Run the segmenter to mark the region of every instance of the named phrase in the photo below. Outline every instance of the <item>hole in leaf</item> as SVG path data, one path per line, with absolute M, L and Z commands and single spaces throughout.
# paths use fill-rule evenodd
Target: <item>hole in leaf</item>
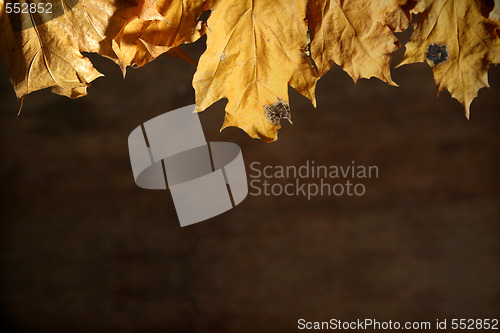
M 212 10 L 207 10 L 203 12 L 202 13 L 198 19 L 198 21 L 205 22 L 207 22 L 208 18 L 210 17 L 211 11 Z
M 308 57 L 313 67 L 317 74 L 319 72 L 318 68 L 312 56 L 311 50 L 310 45 L 311 47 L 312 32 L 309 28 L 307 32 L 308 33 L 308 37 L 306 49 L 306 54 Z

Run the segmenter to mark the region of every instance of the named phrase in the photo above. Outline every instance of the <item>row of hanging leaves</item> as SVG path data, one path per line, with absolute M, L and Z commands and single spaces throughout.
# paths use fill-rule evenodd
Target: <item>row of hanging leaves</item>
M 500 1 L 476 0 L 50 0 L 31 0 L 9 1 L 0 0 L 0 57 L 7 67 L 12 84 L 21 103 L 28 93 L 49 87 L 55 93 L 75 98 L 86 95 L 91 82 L 102 75 L 81 52 L 93 52 L 109 58 L 119 65 L 125 75 L 127 67 L 141 67 L 164 53 L 195 63 L 197 67 L 193 80 L 197 110 L 202 111 L 222 98 L 228 99 L 223 127 L 238 126 L 252 136 L 269 142 L 276 140 L 281 119 L 290 119 L 288 84 L 316 105 L 315 88 L 317 81 L 336 63 L 355 80 L 374 77 L 395 86 L 390 69 L 391 56 L 401 45 L 394 33 L 405 31 L 409 26 L 413 15 L 418 14 L 414 29 L 400 65 L 425 61 L 432 69 L 438 91 L 446 90 L 464 106 L 466 117 L 470 115 L 470 105 L 480 89 L 489 86 L 487 74 L 490 64 L 500 62 Z M 206 49 L 197 63 L 178 47 L 196 40 L 207 35 Z

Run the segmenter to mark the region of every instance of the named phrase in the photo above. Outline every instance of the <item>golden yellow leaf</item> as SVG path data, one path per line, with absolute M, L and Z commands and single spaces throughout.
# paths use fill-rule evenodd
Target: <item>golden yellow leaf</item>
M 21 99 L 30 92 L 49 87 L 56 93 L 72 97 L 85 95 L 90 82 L 101 75 L 81 52 L 93 52 L 112 58 L 125 71 L 128 66 L 140 67 L 164 53 L 195 63 L 179 46 L 195 41 L 207 33 L 207 47 L 200 59 L 193 81 L 198 111 L 202 111 L 220 99 L 228 99 L 223 127 L 238 126 L 251 136 L 268 142 L 276 140 L 282 119 L 291 120 L 288 92 L 289 84 L 316 105 L 314 93 L 317 81 L 336 62 L 355 80 L 375 77 L 396 86 L 390 75 L 391 54 L 401 46 L 393 33 L 404 31 L 411 21 L 411 12 L 421 14 L 401 64 L 426 61 L 432 68 L 439 91 L 446 89 L 465 106 L 468 117 L 470 104 L 480 88 L 488 86 L 487 73 L 489 65 L 500 61 L 500 0 L 491 1 L 479 0 L 284 0 L 277 1 L 253 0 L 33 0 L 8 1 L 0 0 L 0 56 L 6 64 L 17 95 Z M 50 4 L 56 13 L 12 13 L 13 1 L 18 5 Z M 204 12 L 210 12 L 207 22 L 201 18 Z
M 388 26 L 392 31 L 397 32 L 401 32 L 405 31 L 408 27 L 411 21 L 411 16 L 409 8 L 411 5 L 408 0 L 371 0 L 371 9 L 372 15 L 374 20 L 380 23 Z
M 53 0 L 47 1 L 35 0 L 31 1 L 21 0 L 10 2 L 10 6 L 17 3 L 21 9 L 31 3 L 40 4 L 41 11 L 16 13 L 11 10 L 7 13 L 6 6 L 7 2 L 0 1 L 0 57 L 8 67 L 10 77 L 17 95 L 21 99 L 30 92 L 46 88 L 51 88 L 53 92 L 74 98 L 86 95 L 86 91 L 91 81 L 102 75 L 94 68 L 89 59 L 83 56 L 81 52 L 97 52 L 108 57 L 115 58 L 111 48 L 111 39 L 107 37 L 117 33 L 125 21 L 129 10 L 136 5 L 129 1 L 70 0 L 60 1 Z M 50 3 L 50 14 L 48 9 Z
M 311 43 L 311 53 L 320 75 L 326 73 L 334 63 L 338 64 L 352 77 L 355 82 L 360 78 L 376 77 L 392 85 L 396 85 L 391 77 L 390 70 L 391 54 L 401 46 L 392 31 L 403 31 L 409 23 L 409 14 L 404 12 L 401 8 L 401 1 L 391 0 L 374 0 L 370 1 L 362 0 L 310 0 L 309 11 L 309 25 L 313 35 Z
M 318 78 L 309 59 L 307 46 L 306 1 L 284 0 L 274 2 L 245 0 L 241 1 L 222 0 L 213 2 L 205 7 L 212 11 L 207 23 L 207 48 L 201 57 L 193 81 L 196 94 L 197 109 L 201 111 L 222 98 L 228 99 L 223 127 L 234 126 L 240 127 L 251 136 L 269 142 L 277 139 L 277 131 L 280 127 L 280 118 L 290 118 L 288 99 L 288 84 L 315 103 L 314 90 Z
M 142 0 L 135 15 L 131 18 L 114 39 L 113 48 L 119 59 L 119 64 L 125 74 L 126 66 L 140 67 L 153 60 L 162 54 L 182 44 L 196 41 L 203 33 L 203 29 L 197 26 L 197 21 L 203 10 L 203 0 L 197 0 L 146 0 Z M 195 64 L 181 49 L 176 49 L 170 54 Z
M 500 62 L 500 38 L 495 30 L 499 27 L 498 23 L 483 16 L 481 10 L 481 2 L 474 0 L 419 0 L 414 9 L 414 13 L 421 13 L 410 41 L 406 45 L 406 50 L 404 58 L 400 65 L 419 62 L 427 62 L 432 68 L 438 91 L 448 90 L 452 96 L 464 105 L 467 118 L 470 114 L 470 104 L 477 95 L 479 89 L 489 87 L 487 73 L 490 64 Z

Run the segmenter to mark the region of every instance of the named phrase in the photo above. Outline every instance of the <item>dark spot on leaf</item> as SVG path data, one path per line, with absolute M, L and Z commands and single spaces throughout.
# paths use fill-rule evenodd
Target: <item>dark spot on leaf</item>
M 265 115 L 268 120 L 274 125 L 279 125 L 281 119 L 287 119 L 291 122 L 291 115 L 290 110 L 289 103 L 279 98 L 278 98 L 276 102 L 271 105 L 264 105 L 265 111 Z
M 428 59 L 434 63 L 434 67 L 441 63 L 447 60 L 448 56 L 446 45 L 440 46 L 438 44 L 434 43 L 434 44 L 429 45 L 426 55 L 427 59 Z

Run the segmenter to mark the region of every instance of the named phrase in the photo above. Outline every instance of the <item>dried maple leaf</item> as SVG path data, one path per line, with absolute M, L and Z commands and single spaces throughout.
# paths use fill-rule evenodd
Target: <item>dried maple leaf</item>
M 207 23 L 207 48 L 201 57 L 193 81 L 196 94 L 197 109 L 201 111 L 222 98 L 228 99 L 223 127 L 234 126 L 240 127 L 252 137 L 261 139 L 268 142 L 276 140 L 281 118 L 290 118 L 288 103 L 288 84 L 315 103 L 314 92 L 317 76 L 308 56 L 307 47 L 307 25 L 305 21 L 306 1 L 283 0 L 269 3 L 265 1 L 238 1 L 220 0 L 207 4 L 206 8 L 212 11 Z
M 489 65 L 500 61 L 500 0 L 496 0 L 494 9 L 490 0 L 285 0 L 277 1 L 253 0 L 72 0 L 19 0 L 17 5 L 50 3 L 56 14 L 38 13 L 7 13 L 5 0 L 0 0 L 0 56 L 7 65 L 17 95 L 21 100 L 29 92 L 49 87 L 56 93 L 73 97 L 84 96 L 90 82 L 101 75 L 80 52 L 94 52 L 109 57 L 119 64 L 124 72 L 127 66 L 139 67 L 166 53 L 193 62 L 178 46 L 184 43 L 190 43 L 207 33 L 207 48 L 201 57 L 193 82 L 196 93 L 197 110 L 201 111 L 222 98 L 228 99 L 223 127 L 238 126 L 252 137 L 274 142 L 282 119 L 292 120 L 287 92 L 289 84 L 315 104 L 314 92 L 317 80 L 336 62 L 354 79 L 375 77 L 396 86 L 390 75 L 391 54 L 401 46 L 393 33 L 406 30 L 411 19 L 409 8 L 413 6 L 412 12 L 421 14 L 401 64 L 426 61 L 433 69 L 438 91 L 445 89 L 465 105 L 468 117 L 470 104 L 480 88 L 488 86 L 487 73 Z M 200 17 L 204 11 L 211 13 L 205 25 Z
M 397 32 L 402 32 L 406 30 L 410 24 L 411 20 L 411 16 L 410 12 L 409 7 L 411 7 L 411 2 L 408 0 L 371 0 L 371 9 L 372 15 L 374 20 L 380 23 L 388 26 L 392 31 Z
M 474 0 L 465 0 L 461 1 L 449 0 L 419 0 L 412 12 L 421 14 L 410 41 L 406 45 L 406 50 L 404 58 L 400 65 L 419 62 L 427 62 L 432 68 L 438 91 L 448 90 L 452 96 L 464 105 L 467 118 L 470 114 L 470 104 L 477 95 L 479 89 L 489 87 L 487 73 L 490 64 L 500 62 L 500 39 L 496 31 L 499 27 L 498 23 L 483 16 L 481 10 L 481 2 Z
M 12 13 L 7 14 L 5 1 L 0 1 L 0 57 L 6 63 L 17 97 L 21 99 L 30 92 L 50 87 L 53 92 L 74 98 L 86 95 L 86 91 L 91 81 L 102 75 L 94 68 L 89 59 L 83 56 L 81 52 L 97 52 L 103 55 L 113 58 L 114 54 L 111 49 L 111 40 L 108 36 L 118 32 L 126 19 L 128 11 L 135 5 L 129 1 L 68 0 L 32 1 L 21 0 L 9 4 L 18 3 L 22 9 L 24 4 L 51 4 L 51 13 L 42 12 Z
M 113 40 L 113 48 L 119 59 L 119 64 L 124 72 L 127 66 L 140 67 L 153 60 L 165 52 L 170 51 L 170 55 L 175 56 L 192 63 L 197 64 L 179 48 L 173 49 L 181 44 L 193 42 L 203 35 L 203 29 L 197 26 L 197 21 L 203 10 L 204 0 L 142 0 L 136 11 L 135 15 L 130 19 Z
M 313 37 L 311 43 L 311 53 L 320 75 L 326 74 L 334 62 L 340 66 L 352 77 L 355 82 L 360 78 L 376 77 L 392 85 L 396 85 L 391 77 L 390 70 L 391 54 L 401 46 L 392 32 L 405 30 L 409 23 L 409 14 L 401 8 L 405 1 L 389 0 L 347 0 L 343 1 L 335 0 L 310 0 L 308 17 Z

